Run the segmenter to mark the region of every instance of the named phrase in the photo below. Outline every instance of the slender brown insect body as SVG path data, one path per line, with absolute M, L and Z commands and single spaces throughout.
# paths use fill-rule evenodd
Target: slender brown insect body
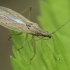
M 39 36 L 51 38 L 51 35 L 47 32 L 40 32 L 42 33 L 37 33 L 32 35 Z
M 50 39 L 50 34 L 48 34 L 48 33 L 43 31 L 38 25 L 37 23 L 34 23 L 30 21 L 24 17 L 20 14 L 8 8 L 2 7 L 0 5 L 0 25 L 1 25 L 9 29 L 20 32 L 24 32 L 28 34 L 31 34 L 36 36 L 40 36 L 49 37 Z
M 39 24 L 33 23 L 30 25 L 26 25 L 31 32 L 30 34 L 37 36 L 40 36 L 47 37 L 51 38 L 51 36 L 47 31 L 45 32 L 37 25 Z
M 30 21 L 24 17 L 20 14 L 8 8 L 7 8 L 0 6 L 0 25 L 1 25 L 9 29 L 20 32 L 20 33 L 16 35 L 18 35 L 24 33 L 25 32 L 26 33 L 26 37 L 23 44 L 23 47 L 19 48 L 18 50 L 23 48 L 25 46 L 28 36 L 28 34 L 31 34 L 32 36 L 32 45 L 34 50 L 34 54 L 32 58 L 29 60 L 32 60 L 36 53 L 36 48 L 35 43 L 34 36 L 39 36 L 51 38 L 51 34 L 53 34 L 63 26 L 67 23 L 70 22 L 70 20 L 65 23 L 55 31 L 53 33 L 49 34 L 49 33 L 42 30 L 37 23 L 34 23 Z
M 25 45 L 28 37 L 28 34 L 31 34 L 32 36 L 32 41 L 31 39 L 34 51 L 34 54 L 32 58 L 30 59 L 32 60 L 36 53 L 36 47 L 35 49 L 36 46 L 35 45 L 34 36 L 39 36 L 52 38 L 51 37 L 50 33 L 49 35 L 48 32 L 44 32 L 39 26 L 37 23 L 34 23 L 30 21 L 24 17 L 20 14 L 8 8 L 7 8 L 0 6 L 0 25 L 1 25 L 9 29 L 20 32 L 19 34 L 15 34 L 18 35 L 19 35 L 23 33 L 26 33 L 26 38 L 25 39 L 22 47 L 18 49 L 18 50 L 22 49 Z M 9 40 L 11 38 L 10 36 Z M 31 9 L 30 8 L 30 10 L 31 10 Z M 15 36 L 15 35 L 14 35 L 14 36 Z

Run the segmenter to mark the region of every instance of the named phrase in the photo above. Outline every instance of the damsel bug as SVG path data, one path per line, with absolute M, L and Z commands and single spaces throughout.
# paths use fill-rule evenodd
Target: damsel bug
M 36 47 L 34 42 L 35 40 L 34 41 L 34 36 L 39 36 L 51 38 L 51 34 L 53 34 L 54 33 L 67 23 L 70 21 L 70 20 L 65 23 L 55 31 L 53 33 L 49 34 L 49 33 L 44 31 L 39 27 L 37 23 L 34 23 L 30 21 L 24 17 L 20 14 L 8 8 L 7 8 L 0 6 L 0 25 L 1 25 L 9 29 L 20 32 L 19 34 L 26 33 L 26 38 L 25 38 L 23 46 L 25 46 L 26 41 L 29 33 L 30 34 L 32 35 L 32 43 L 34 51 L 34 55 L 33 56 L 30 60 L 32 60 L 36 53 Z M 19 48 L 18 50 L 22 48 L 24 47 Z

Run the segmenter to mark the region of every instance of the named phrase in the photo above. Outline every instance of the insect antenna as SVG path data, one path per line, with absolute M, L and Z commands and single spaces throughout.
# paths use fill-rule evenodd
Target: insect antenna
M 50 34 L 50 35 L 55 33 L 65 25 L 69 22 L 70 22 L 70 20 L 69 20 L 66 22 L 53 32 Z
M 55 33 L 65 25 L 69 22 L 70 22 L 70 20 L 68 20 L 68 21 L 61 25 L 60 27 L 50 34 L 51 35 Z M 45 40 L 49 40 L 49 38 L 47 39 L 42 39 L 45 37 L 41 37 L 43 38 L 38 38 L 40 39 L 36 40 L 37 41 L 41 39 Z

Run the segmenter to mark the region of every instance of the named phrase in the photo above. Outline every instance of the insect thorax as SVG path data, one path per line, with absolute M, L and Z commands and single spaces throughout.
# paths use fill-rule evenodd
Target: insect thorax
M 29 24 L 26 24 L 27 27 L 31 33 L 29 33 L 36 36 L 40 36 L 47 37 L 51 38 L 51 35 L 47 32 L 43 31 L 38 25 L 37 23 L 33 23 Z

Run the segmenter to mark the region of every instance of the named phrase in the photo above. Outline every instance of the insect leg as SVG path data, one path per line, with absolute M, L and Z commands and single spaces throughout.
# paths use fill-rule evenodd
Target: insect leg
M 25 45 L 28 37 L 28 34 L 26 34 L 26 38 L 25 39 L 22 47 L 17 50 L 19 50 L 23 48 L 24 48 Z
M 22 14 L 28 10 L 29 8 L 31 11 L 31 6 L 27 8 L 21 12 L 20 13 Z
M 29 12 L 28 19 L 30 19 L 30 16 L 32 8 L 31 6 L 21 12 L 20 13 L 22 14 L 29 9 Z
M 29 11 L 28 20 L 30 18 L 30 14 L 31 14 L 32 7 L 31 6 L 29 7 L 20 13 L 22 14 L 29 9 Z
M 34 54 L 30 60 L 31 61 L 34 57 L 36 53 L 36 46 L 34 36 L 32 36 L 32 39 L 31 39 L 34 52 Z
M 31 14 L 30 16 L 32 9 L 32 7 L 30 7 L 28 18 L 29 20 L 30 18 Z
M 11 34 L 11 36 L 7 39 L 10 40 L 13 36 L 17 36 L 22 34 L 22 31 L 21 33 L 15 34 Z
M 45 37 L 37 37 L 40 38 L 34 41 L 37 41 L 43 39 Z

